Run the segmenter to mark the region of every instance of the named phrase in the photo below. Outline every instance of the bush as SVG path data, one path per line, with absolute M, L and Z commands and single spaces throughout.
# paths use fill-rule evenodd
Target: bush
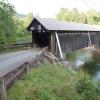
M 96 82 L 95 82 L 92 80 L 86 77 L 82 78 L 81 79 L 77 81 L 76 87 L 76 91 L 83 97 L 83 100 L 100 100 L 99 95 L 97 90 L 97 86 Z

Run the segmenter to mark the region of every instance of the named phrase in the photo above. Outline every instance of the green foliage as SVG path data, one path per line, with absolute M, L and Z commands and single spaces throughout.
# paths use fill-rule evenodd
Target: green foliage
M 0 45 L 2 44 L 2 46 L 0 46 L 0 48 L 4 45 L 4 44 L 9 43 L 16 40 L 15 39 L 15 37 L 14 39 L 15 33 L 15 26 L 14 28 L 15 24 L 13 20 L 13 17 L 15 13 L 14 6 L 9 3 L 5 0 L 1 0 L 0 3 Z
M 76 54 L 77 56 L 77 52 L 70 52 L 66 54 L 66 56 L 67 60 L 71 61 L 75 61 L 76 57 L 77 58 Z
M 78 22 L 88 24 L 100 24 L 100 13 L 96 12 L 97 11 L 91 10 L 87 11 L 86 13 L 82 12 L 79 11 L 75 8 L 71 10 L 65 9 L 67 8 L 62 8 L 59 12 L 57 16 L 57 19 L 60 20 L 70 21 L 74 22 Z
M 15 82 L 14 86 L 8 91 L 8 100 L 88 100 L 86 99 L 83 98 L 87 97 L 83 95 L 83 93 L 87 94 L 89 100 L 91 99 L 92 100 L 91 97 L 89 99 L 89 95 L 93 95 L 91 96 L 94 97 L 94 100 L 97 95 L 95 96 L 96 93 L 94 93 L 96 88 L 94 84 L 92 84 L 92 79 L 91 82 L 87 75 L 82 72 L 79 72 L 75 74 L 72 71 L 65 68 L 61 66 L 51 65 L 43 65 L 43 66 L 35 68 L 28 74 L 24 76 L 21 80 Z M 83 78 L 87 76 L 87 79 L 81 81 L 81 79 L 85 79 Z M 85 90 L 89 89 L 88 92 Z M 78 92 L 81 91 L 81 93 Z M 89 85 L 90 83 L 90 87 Z M 96 99 L 98 100 L 98 98 Z
M 16 32 L 16 38 L 21 38 L 26 37 L 26 39 L 29 35 L 31 38 L 31 34 L 26 30 L 29 24 L 33 18 L 33 17 L 32 13 L 31 13 L 27 14 L 27 16 L 25 18 L 21 19 L 17 18 L 19 17 L 14 16 L 14 20 L 16 24 L 17 29 Z M 30 42 L 31 42 L 31 41 L 30 40 Z
M 27 28 L 29 24 L 33 18 L 33 17 L 32 13 L 30 13 L 26 15 L 23 19 L 16 16 L 13 16 L 14 21 L 16 25 L 16 37 L 15 37 L 16 39 L 16 43 L 22 43 L 31 42 L 32 38 L 31 40 L 31 32 L 30 34 L 27 30 Z
M 0 3 L 0 49 L 4 47 L 4 46 L 8 44 L 12 44 L 16 42 L 17 42 L 18 37 L 20 41 L 24 38 L 27 42 L 27 37 L 29 37 L 30 41 L 28 42 L 31 42 L 31 35 L 26 29 L 30 22 L 33 18 L 32 12 L 31 14 L 30 12 L 27 16 L 20 19 L 16 13 L 14 6 L 11 4 L 6 0 L 1 0 Z
M 76 22 L 85 22 L 86 18 L 85 19 L 85 14 L 84 13 L 80 13 L 75 7 L 73 10 L 69 10 L 65 8 L 62 8 L 59 12 L 57 16 L 57 19 L 62 20 Z
M 87 78 L 83 77 L 85 78 L 83 78 L 79 80 L 78 80 L 76 89 L 79 94 L 82 95 L 83 99 L 84 100 L 99 100 L 99 96 L 98 98 L 99 94 L 98 96 L 97 91 L 96 87 L 98 87 L 95 85 L 98 85 L 94 83 L 96 82 L 92 82 L 94 81 Z

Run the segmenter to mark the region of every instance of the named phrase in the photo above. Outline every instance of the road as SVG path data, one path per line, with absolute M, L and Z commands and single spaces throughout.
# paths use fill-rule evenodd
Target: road
M 20 51 L 11 53 L 1 54 L 0 57 L 0 78 L 4 76 L 15 69 L 23 64 L 30 59 L 35 58 L 37 54 L 40 54 L 42 52 L 35 50 L 22 50 L 24 51 Z

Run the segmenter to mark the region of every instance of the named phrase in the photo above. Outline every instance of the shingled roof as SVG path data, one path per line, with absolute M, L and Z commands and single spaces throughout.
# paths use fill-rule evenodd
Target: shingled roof
M 35 20 L 39 22 L 46 30 L 51 31 L 100 31 L 100 26 L 95 25 L 83 24 L 78 23 L 68 22 L 60 21 L 52 19 L 37 18 L 34 18 L 30 25 L 29 24 L 28 30 L 30 30 L 30 27 L 33 25 L 34 21 Z

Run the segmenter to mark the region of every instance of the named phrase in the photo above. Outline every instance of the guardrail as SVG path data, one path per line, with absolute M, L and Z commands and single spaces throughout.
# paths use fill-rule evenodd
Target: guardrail
M 21 48 L 21 47 L 25 48 L 32 47 L 32 43 L 18 43 L 14 44 L 5 45 L 1 48 L 0 49 L 1 50 L 12 49 L 17 48 Z
M 22 78 L 21 77 L 24 73 L 28 73 L 29 71 L 30 70 L 35 67 L 37 66 L 37 62 L 36 58 L 32 58 L 30 59 L 14 70 L 10 72 L 6 75 L 0 78 L 0 100 L 7 100 L 7 89 L 9 89 L 15 80 Z

